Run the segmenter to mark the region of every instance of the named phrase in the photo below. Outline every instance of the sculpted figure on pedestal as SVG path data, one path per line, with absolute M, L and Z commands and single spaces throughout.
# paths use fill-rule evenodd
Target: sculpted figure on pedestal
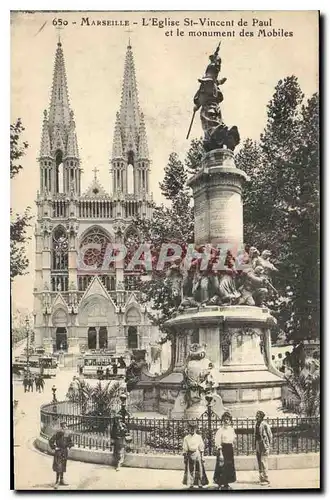
M 187 358 L 183 374 L 183 384 L 185 391 L 185 401 L 188 409 L 193 406 L 202 404 L 204 394 L 211 389 L 216 389 L 217 383 L 211 376 L 211 367 L 214 368 L 210 360 L 206 358 L 205 351 L 205 347 L 195 343 L 196 344 L 191 344 Z
M 170 286 L 171 290 L 171 294 L 177 308 L 181 304 L 182 300 L 181 290 L 182 286 L 183 278 L 181 267 L 181 258 L 175 260 L 168 270 L 166 274 L 166 283 Z
M 223 122 L 220 105 L 224 98 L 220 87 L 227 81 L 226 77 L 218 80 L 218 76 L 221 70 L 221 59 L 219 56 L 220 42 L 214 53 L 209 57 L 210 61 L 208 65 L 203 78 L 199 79 L 200 87 L 194 98 L 194 115 L 197 110 L 201 109 L 200 117 L 204 134 L 204 150 L 209 151 L 225 147 L 233 151 L 240 141 L 238 129 L 235 125 L 229 129 Z M 188 138 L 190 130 L 187 137 Z

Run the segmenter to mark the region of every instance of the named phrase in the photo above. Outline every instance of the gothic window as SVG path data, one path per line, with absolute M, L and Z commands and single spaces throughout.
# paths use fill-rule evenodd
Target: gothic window
M 87 233 L 81 242 L 80 247 L 83 251 L 82 250 L 81 256 L 85 265 L 91 267 L 95 267 L 100 270 L 104 265 L 104 259 L 106 254 L 107 246 L 112 243 L 108 236 L 102 229 L 98 228 L 93 228 Z M 102 269 L 106 272 L 108 270 Z M 98 246 L 96 249 L 96 244 Z
M 52 270 L 60 271 L 64 271 L 68 269 L 68 240 L 66 231 L 63 227 L 59 226 L 60 227 L 56 228 L 53 234 L 52 253 Z
M 132 291 L 140 290 L 142 285 L 142 282 L 140 276 L 129 275 L 125 275 L 124 278 L 125 290 Z
M 65 230 L 62 226 L 58 226 L 53 232 L 52 241 L 52 257 L 51 280 L 52 290 L 60 292 L 68 290 L 68 239 L 67 234 Z
M 78 277 L 78 287 L 79 291 L 84 291 L 88 288 L 89 284 L 91 281 L 92 277 L 90 276 L 83 275 Z
M 139 312 L 135 307 L 131 307 L 127 312 L 126 317 L 126 324 L 129 325 L 136 325 L 140 324 L 141 321 Z
M 64 191 L 64 182 L 63 161 L 63 156 L 62 151 L 58 150 L 56 153 L 56 174 L 55 183 L 56 193 L 63 193 Z

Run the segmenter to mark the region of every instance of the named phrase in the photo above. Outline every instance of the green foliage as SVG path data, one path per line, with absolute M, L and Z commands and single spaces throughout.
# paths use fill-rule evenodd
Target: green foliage
M 84 380 L 77 379 L 73 382 L 70 385 L 66 396 L 67 400 L 78 404 L 82 414 L 86 414 L 88 409 L 92 408 L 92 413 L 97 416 L 108 416 L 118 410 L 120 405 L 120 401 L 119 397 L 122 391 L 120 386 L 120 382 L 116 381 L 110 381 L 104 385 L 99 381 L 94 388 Z
M 277 312 L 280 327 L 286 331 L 290 339 L 298 340 L 302 338 L 317 337 L 319 333 L 319 164 L 318 94 L 314 95 L 303 105 L 303 95 L 296 77 L 292 76 L 280 81 L 276 87 L 274 95 L 268 106 L 268 118 L 265 130 L 258 143 L 247 139 L 236 157 L 236 164 L 250 176 L 250 181 L 243 192 L 244 212 L 244 240 L 262 250 L 267 248 L 271 250 L 275 259 L 275 265 L 281 270 L 276 278 L 277 285 L 283 295 L 269 306 Z
M 111 414 L 119 409 L 120 401 L 119 397 L 121 393 L 121 386 L 119 381 L 111 381 L 103 386 L 99 381 L 92 391 L 91 396 L 91 401 L 92 401 L 95 414 L 101 416 L 106 416 Z
M 66 396 L 67 400 L 78 404 L 80 409 L 81 414 L 85 414 L 87 410 L 88 404 L 90 402 L 93 390 L 91 386 L 84 380 L 77 379 L 74 384 L 72 382 L 70 385 Z
M 194 241 L 194 221 L 192 201 L 192 196 L 190 191 L 186 184 L 187 174 L 183 165 L 176 154 L 172 153 L 169 157 L 168 165 L 165 169 L 164 181 L 160 185 L 162 191 L 165 197 L 171 202 L 169 206 L 161 205 L 154 207 L 153 216 L 152 220 L 137 218 L 134 223 L 145 241 L 150 242 L 152 246 L 152 250 L 157 262 L 160 248 L 162 244 L 173 243 L 183 246 Z M 172 297 L 171 290 L 165 280 L 165 270 L 153 273 L 151 281 L 145 282 L 142 286 L 142 292 L 144 292 L 144 300 L 150 303 L 153 309 L 159 313 L 152 315 L 155 324 L 161 326 L 171 315 L 175 307 L 175 302 Z M 190 161 L 192 161 L 194 153 L 191 151 Z
M 297 400 L 298 404 L 297 409 L 300 416 L 307 417 L 316 417 L 320 416 L 320 371 L 318 367 L 315 371 L 305 368 L 298 374 L 292 373 L 291 375 L 285 377 L 289 390 Z
M 30 222 L 32 218 L 30 214 L 30 207 L 28 207 L 23 214 L 13 214 L 12 210 L 10 210 L 11 220 L 10 233 L 11 241 L 10 245 L 11 257 L 10 275 L 12 281 L 16 276 L 25 274 L 25 272 L 29 264 L 26 254 L 25 244 L 30 239 L 27 235 L 27 228 L 31 226 Z M 25 130 L 19 117 L 16 122 L 10 126 L 10 174 L 11 180 L 23 168 L 19 160 L 24 156 L 25 152 L 28 147 L 28 143 L 21 140 L 21 134 Z
M 246 140 L 236 156 L 236 165 L 247 173 L 250 179 L 243 191 L 244 217 L 244 240 L 248 245 L 255 246 L 260 250 L 269 249 L 272 253 L 272 259 L 279 270 L 273 283 L 280 292 L 279 297 L 271 299 L 268 304 L 278 319 L 278 329 L 285 331 L 289 339 L 298 340 L 302 338 L 317 337 L 319 333 L 319 123 L 318 94 L 313 95 L 306 103 L 296 76 L 291 76 L 277 82 L 274 94 L 267 107 L 267 122 L 259 141 Z M 182 164 L 177 155 L 172 154 L 166 167 L 165 180 L 161 185 L 164 195 L 172 202 L 168 208 L 163 205 L 155 207 L 153 221 L 138 220 L 137 224 L 142 234 L 156 249 L 166 242 L 190 243 L 194 241 L 194 230 L 191 191 L 183 184 Z M 144 285 L 145 297 L 159 313 L 155 321 L 160 325 L 171 316 L 175 305 L 169 287 L 164 279 L 164 273 L 154 273 L 151 281 Z M 201 139 L 193 141 L 183 163 L 187 173 L 196 173 L 204 153 Z M 278 331 L 273 330 L 272 335 L 276 338 Z
M 201 164 L 202 159 L 205 153 L 203 146 L 203 138 L 193 139 L 190 144 L 190 147 L 187 153 L 185 160 L 185 164 L 188 174 L 192 174 L 196 173 L 199 169 Z
M 171 153 L 169 157 L 168 164 L 165 168 L 165 173 L 163 182 L 159 183 L 160 188 L 163 196 L 168 199 L 172 201 L 182 192 L 185 186 L 187 179 L 187 174 L 184 168 L 183 164 L 176 153 Z
M 21 135 L 25 129 L 23 126 L 20 118 L 18 118 L 16 122 L 10 125 L 10 177 L 12 178 L 23 168 L 19 161 L 25 154 L 26 150 L 28 147 L 28 143 L 21 140 Z
M 34 333 L 31 329 L 31 325 L 33 325 L 33 318 L 32 314 L 30 314 L 28 310 L 15 309 L 12 314 L 11 335 L 12 344 L 13 346 L 21 340 L 26 339 L 27 335 L 27 331 L 26 318 L 29 317 L 29 339 L 32 344 Z

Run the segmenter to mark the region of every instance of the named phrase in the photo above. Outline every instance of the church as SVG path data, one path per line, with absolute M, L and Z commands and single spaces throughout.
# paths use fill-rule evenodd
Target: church
M 106 349 L 118 355 L 130 353 L 134 349 L 145 349 L 159 338 L 158 328 L 151 323 L 147 305 L 141 303 L 139 284 L 142 278 L 138 271 L 126 271 L 124 263 L 117 262 L 106 269 L 104 263 L 107 248 L 113 243 L 125 245 L 139 241 L 139 235 L 133 223 L 134 217 L 152 218 L 152 197 L 149 180 L 150 162 L 144 117 L 139 104 L 132 47 L 129 41 L 126 53 L 121 99 L 116 117 L 110 166 L 112 192 L 108 192 L 100 183 L 95 168 L 93 181 L 85 192 L 81 191 L 82 168 L 79 153 L 74 112 L 70 107 L 68 87 L 62 43 L 58 41 L 56 51 L 49 109 L 44 111 L 39 159 L 40 177 L 40 189 L 37 194 L 37 220 L 35 229 L 36 255 L 34 295 L 35 346 L 43 346 L 47 352 L 65 351 L 78 354 L 81 350 Z M 79 260 L 83 254 L 83 266 Z

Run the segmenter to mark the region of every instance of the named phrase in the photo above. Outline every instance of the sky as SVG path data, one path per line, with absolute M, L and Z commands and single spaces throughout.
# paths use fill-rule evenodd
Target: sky
M 222 107 L 223 119 L 228 126 L 238 125 L 242 142 L 247 138 L 258 139 L 266 121 L 266 107 L 279 80 L 295 74 L 307 99 L 318 90 L 318 13 L 314 11 L 273 11 L 147 12 L 81 12 L 60 13 L 42 12 L 26 13 L 20 12 L 11 14 L 11 123 L 21 116 L 25 129 L 24 138 L 30 144 L 27 153 L 22 161 L 24 168 L 11 184 L 11 205 L 14 211 L 21 212 L 29 205 L 35 215 L 35 195 L 39 187 L 39 168 L 37 160 L 40 146 L 43 111 L 49 107 L 55 53 L 59 31 L 63 48 L 71 107 L 74 111 L 83 174 L 82 189 L 86 190 L 93 178 L 93 169 L 97 166 L 100 183 L 110 192 L 109 161 L 111 157 L 113 134 L 116 113 L 119 109 L 125 57 L 129 35 L 133 49 L 140 105 L 145 117 L 151 163 L 150 184 L 156 202 L 162 201 L 158 184 L 162 178 L 169 154 L 174 150 L 183 158 L 189 146 L 186 136 L 192 113 L 192 99 L 198 87 L 197 79 L 203 76 L 210 55 L 221 39 L 222 75 L 228 79 L 223 87 L 224 101 Z M 34 255 L 33 226 L 30 231 L 31 239 L 26 249 L 30 261 L 29 274 L 15 279 L 12 291 L 14 307 L 33 309 Z M 82 17 L 91 20 L 129 21 L 129 26 L 82 26 Z M 200 122 L 196 115 L 190 139 L 202 136 Z M 200 26 L 204 18 L 234 26 Z M 235 37 L 211 36 L 214 31 L 235 32 Z M 68 24 L 58 31 L 54 25 L 60 18 Z M 208 36 L 188 36 L 191 30 L 198 32 L 208 32 Z M 258 36 L 258 32 L 263 29 L 278 36 Z M 180 25 L 160 27 L 167 20 Z M 196 24 L 192 27 L 184 26 L 184 18 Z M 239 36 L 243 29 L 255 36 Z M 292 32 L 293 36 L 285 37 L 283 32 Z M 185 36 L 177 36 L 177 31 L 183 32 Z

